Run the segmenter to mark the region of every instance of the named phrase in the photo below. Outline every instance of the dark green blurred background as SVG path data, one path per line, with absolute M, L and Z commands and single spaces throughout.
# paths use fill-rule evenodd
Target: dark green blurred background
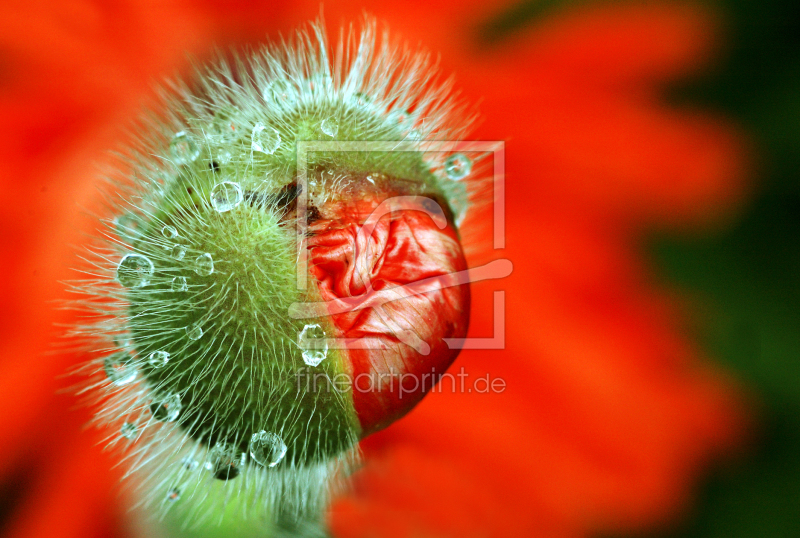
M 692 81 L 675 90 L 676 98 L 700 102 L 725 112 L 743 125 L 756 144 L 757 156 L 754 190 L 739 219 L 723 232 L 701 238 L 654 236 L 649 248 L 663 280 L 701 298 L 707 309 L 697 316 L 696 338 L 708 353 L 758 393 L 760 429 L 755 444 L 739 462 L 719 469 L 704 484 L 695 513 L 682 525 L 659 536 L 716 537 L 800 537 L 800 93 L 800 2 L 781 0 L 730 0 L 718 3 L 726 18 L 728 35 L 723 60 L 701 79 Z
M 800 537 L 800 0 L 722 0 L 707 3 L 723 16 L 725 44 L 716 62 L 698 78 L 682 81 L 665 92 L 665 99 L 698 104 L 727 115 L 747 131 L 757 150 L 752 191 L 736 220 L 722 230 L 702 236 L 652 234 L 646 246 L 656 272 L 666 287 L 677 289 L 699 308 L 691 315 L 695 337 L 707 354 L 734 374 L 754 395 L 758 423 L 754 443 L 736 460 L 718 465 L 700 487 L 692 513 L 676 526 L 639 537 Z M 536 23 L 539 18 L 573 2 L 546 0 L 522 3 L 480 30 L 487 42 L 503 39 L 516 30 Z

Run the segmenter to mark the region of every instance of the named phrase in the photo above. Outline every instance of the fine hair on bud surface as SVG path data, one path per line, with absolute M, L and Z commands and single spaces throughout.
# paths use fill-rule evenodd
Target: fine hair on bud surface
M 335 333 L 330 319 L 296 320 L 287 315 L 291 304 L 319 300 L 315 287 L 297 288 L 298 254 L 305 238 L 298 233 L 296 199 L 305 193 L 312 217 L 314 208 L 346 192 L 354 178 L 401 178 L 419 192 L 436 193 L 457 223 L 461 221 L 474 194 L 464 179 L 476 159 L 433 151 L 317 151 L 308 154 L 306 187 L 298 183 L 297 141 L 389 141 L 410 144 L 460 139 L 472 121 L 446 81 L 440 81 L 429 56 L 397 45 L 368 18 L 360 31 L 343 30 L 335 48 L 329 44 L 320 22 L 279 43 L 198 69 L 192 81 L 172 84 L 164 93 L 164 111 L 139 124 L 131 145 L 122 151 L 117 172 L 108 175 L 105 192 L 110 203 L 97 241 L 86 250 L 81 278 L 69 284 L 80 297 L 72 305 L 82 315 L 71 332 L 93 359 L 81 367 L 81 391 L 97 408 L 95 423 L 108 430 L 108 445 L 120 451 L 142 504 L 162 514 L 184 504 L 187 524 L 199 524 L 231 511 L 210 509 L 215 505 L 232 506 L 247 516 L 301 520 L 317 516 L 357 462 L 361 428 L 350 390 L 324 390 L 326 385 L 297 382 L 303 372 L 332 379 L 349 368 L 343 351 L 320 343 Z M 317 344 L 303 343 L 309 334 Z

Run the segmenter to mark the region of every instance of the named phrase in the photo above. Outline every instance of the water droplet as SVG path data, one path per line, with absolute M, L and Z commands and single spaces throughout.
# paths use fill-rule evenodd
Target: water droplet
M 115 218 L 115 231 L 120 238 L 133 243 L 141 234 L 142 220 L 138 215 L 131 213 L 126 213 Z
M 363 107 L 370 105 L 372 101 L 369 96 L 360 92 L 358 92 L 353 95 L 353 99 L 356 105 Z
M 265 101 L 278 105 L 282 105 L 291 104 L 297 100 L 297 91 L 288 80 L 278 79 L 270 84 L 264 91 L 263 94 Z
M 178 232 L 176 228 L 172 226 L 167 225 L 162 228 L 162 234 L 165 238 L 169 239 L 173 239 L 177 237 L 178 237 Z
M 181 460 L 181 464 L 184 469 L 191 471 L 195 470 L 200 465 L 197 461 L 192 458 L 187 456 Z
M 276 434 L 262 430 L 252 435 L 249 445 L 249 452 L 254 461 L 263 466 L 270 467 L 274 467 L 282 460 L 286 453 L 287 447 L 281 438 Z
M 177 488 L 172 488 L 168 491 L 167 496 L 167 501 L 171 502 L 175 502 L 179 500 L 181 496 L 181 491 Z
M 394 113 L 394 117 L 397 123 L 401 125 L 407 126 L 410 122 L 410 115 L 405 111 L 398 111 Z
M 129 333 L 126 332 L 122 333 L 113 334 L 112 339 L 114 344 L 117 348 L 125 350 L 133 348 L 133 342 Z
M 107 376 L 114 385 L 121 386 L 128 384 L 134 381 L 137 375 L 137 371 L 134 365 L 132 356 L 125 352 L 118 352 L 104 358 L 104 369 Z
M 133 423 L 125 422 L 121 428 L 121 434 L 123 437 L 131 440 L 135 438 L 137 434 L 137 428 Z
M 149 407 L 154 419 L 163 422 L 174 422 L 178 417 L 181 410 L 181 406 L 180 395 L 173 393 L 151 402 Z
M 319 95 L 330 95 L 333 89 L 333 78 L 327 73 L 320 73 L 303 80 L 305 81 L 303 87 L 308 93 Z
M 184 131 L 180 131 L 174 136 L 170 144 L 170 152 L 173 158 L 174 162 L 178 165 L 191 163 L 196 160 L 200 153 L 200 148 L 194 141 L 192 136 Z
M 217 161 L 221 164 L 226 164 L 232 161 L 233 155 L 228 149 L 224 148 L 220 148 L 217 154 Z
M 422 134 L 418 129 L 414 128 L 409 130 L 406 136 L 406 140 L 414 141 L 418 141 L 422 140 Z
M 174 292 L 180 292 L 187 291 L 188 287 L 187 278 L 182 276 L 172 278 L 171 289 Z
M 186 333 L 189 339 L 195 341 L 200 339 L 203 335 L 203 331 L 202 327 L 198 324 L 194 324 L 186 327 Z
M 148 284 L 153 274 L 154 270 L 153 264 L 147 257 L 137 254 L 127 254 L 120 262 L 117 268 L 117 280 L 124 286 L 130 288 L 139 288 Z
M 221 213 L 229 211 L 238 206 L 243 200 L 243 193 L 240 185 L 234 182 L 226 181 L 215 184 L 211 192 L 210 201 L 213 207 L 216 211 Z
M 299 335 L 299 345 L 303 349 L 302 356 L 305 363 L 310 366 L 317 366 L 326 358 L 328 350 L 328 345 L 325 339 L 325 332 L 319 324 L 307 324 Z
M 472 164 L 470 159 L 461 153 L 456 153 L 447 158 L 444 163 L 444 169 L 448 177 L 453 180 L 460 180 L 467 176 L 471 171 Z
M 251 143 L 251 147 L 253 151 L 262 152 L 266 154 L 272 154 L 280 147 L 281 139 L 279 132 L 274 128 L 265 126 L 264 124 L 259 122 L 255 124 L 252 132 Z
M 149 364 L 155 368 L 161 368 L 167 365 L 170 355 L 168 352 L 161 350 L 150 353 L 148 360 Z
M 206 138 L 213 142 L 222 143 L 226 143 L 235 139 L 237 132 L 237 125 L 235 118 L 238 111 L 232 107 L 224 107 L 216 112 L 206 134 Z
M 321 129 L 323 133 L 331 137 L 335 137 L 338 133 L 339 125 L 338 121 L 335 117 L 331 117 L 324 120 L 321 124 Z
M 214 272 L 214 264 L 213 259 L 210 253 L 205 253 L 198 256 L 195 260 L 195 266 L 194 270 L 198 275 L 203 276 L 208 276 Z
M 171 257 L 177 260 L 181 260 L 185 257 L 187 250 L 185 246 L 180 244 L 175 244 L 171 251 Z
M 239 475 L 240 471 L 239 466 L 242 460 L 237 454 L 235 446 L 223 443 L 218 443 L 209 453 L 208 467 L 215 479 L 224 480 L 229 480 L 234 478 Z

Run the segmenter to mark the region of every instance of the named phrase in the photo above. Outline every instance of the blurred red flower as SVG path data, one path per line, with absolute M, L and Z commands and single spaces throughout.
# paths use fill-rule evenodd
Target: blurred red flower
M 492 290 L 506 290 L 506 350 L 465 351 L 456 363 L 473 379 L 487 375 L 507 382 L 503 394 L 483 394 L 446 390 L 432 394 L 406 418 L 364 442 L 365 465 L 356 475 L 354 490 L 335 501 L 328 518 L 333 534 L 340 538 L 430 536 L 585 536 L 598 532 L 630 531 L 665 521 L 684 505 L 700 466 L 741 438 L 744 420 L 734 389 L 721 372 L 707 366 L 680 329 L 680 315 L 666 294 L 654 288 L 638 247 L 642 232 L 654 227 L 701 225 L 730 207 L 742 193 L 744 143 L 732 127 L 706 113 L 666 106 L 659 97 L 660 85 L 699 67 L 713 49 L 714 24 L 707 14 L 686 4 L 610 5 L 562 9 L 496 43 L 480 43 L 474 29 L 488 17 L 485 3 L 434 4 L 414 1 L 368 6 L 398 34 L 441 54 L 443 71 L 456 73 L 466 99 L 480 102 L 483 122 L 475 138 L 506 141 L 507 249 L 493 254 L 511 259 L 516 269 L 509 279 L 475 285 L 471 336 L 492 336 Z M 124 500 L 113 493 L 117 479 L 111 458 L 99 451 L 97 433 L 79 431 L 87 412 L 69 410 L 70 397 L 55 395 L 57 374 L 83 359 L 77 354 L 44 354 L 57 332 L 50 325 L 70 320 L 47 302 L 65 296 L 57 279 L 69 278 L 75 248 L 96 225 L 75 207 L 98 205 L 93 164 L 122 136 L 120 130 L 151 96 L 150 84 L 183 66 L 186 52 L 202 55 L 211 43 L 254 42 L 267 32 L 287 31 L 318 14 L 318 2 L 281 5 L 197 1 L 164 3 L 32 3 L 2 7 L 0 107 L 7 128 L 0 134 L 3 256 L 0 393 L 6 412 L 0 414 L 0 483 L 15 508 L 8 522 L 10 536 L 104 536 L 123 533 Z M 361 17 L 362 4 L 344 1 L 324 8 L 330 26 Z M 471 265 L 491 259 L 493 252 L 475 251 Z

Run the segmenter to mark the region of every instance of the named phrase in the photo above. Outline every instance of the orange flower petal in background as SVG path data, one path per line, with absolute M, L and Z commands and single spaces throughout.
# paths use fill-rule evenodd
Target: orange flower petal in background
M 708 115 L 668 108 L 658 101 L 659 84 L 696 66 L 709 50 L 711 25 L 704 14 L 684 6 L 580 8 L 553 18 L 490 56 L 459 57 L 471 76 L 459 82 L 471 98 L 483 96 L 482 113 L 486 119 L 478 138 L 509 140 L 506 151 L 507 249 L 496 253 L 515 262 L 514 274 L 500 283 L 475 285 L 471 335 L 485 337 L 493 332 L 491 289 L 506 290 L 506 350 L 464 352 L 457 362 L 474 380 L 487 374 L 508 384 L 503 394 L 434 393 L 402 422 L 366 441 L 367 463 L 357 477 L 357 490 L 335 504 L 330 521 L 336 535 L 343 538 L 377 536 L 585 536 L 600 531 L 629 531 L 664 521 L 685 504 L 698 468 L 713 454 L 729 447 L 741 433 L 741 413 L 731 386 L 720 374 L 704 366 L 680 331 L 679 317 L 666 298 L 651 289 L 636 244 L 644 225 L 691 225 L 720 213 L 740 196 L 743 166 L 741 139 L 727 125 Z
M 98 433 L 81 431 L 80 425 L 90 419 L 88 410 L 74 410 L 76 399 L 55 392 L 69 382 L 57 381 L 69 367 L 87 360 L 84 355 L 52 352 L 63 330 L 52 325 L 70 321 L 68 315 L 58 311 L 54 302 L 68 297 L 60 280 L 74 279 L 76 247 L 96 233 L 97 221 L 85 211 L 102 203 L 96 187 L 102 163 L 123 137 L 122 132 L 140 113 L 144 101 L 151 100 L 154 83 L 184 67 L 187 53 L 206 54 L 213 41 L 230 41 L 232 36 L 254 40 L 280 24 L 286 5 L 231 9 L 216 5 L 160 3 L 157 9 L 147 3 L 32 2 L 7 4 L 0 8 L 0 48 L 2 55 L 0 85 L 0 112 L 5 121 L 0 137 L 0 192 L 3 266 L 0 290 L 3 301 L 0 328 L 0 394 L 5 412 L 0 413 L 0 481 L 18 509 L 8 515 L 8 534 L 27 538 L 108 536 L 128 502 L 114 493 L 120 474 L 108 472 L 114 461 L 100 450 Z M 20 472 L 20 465 L 34 466 L 35 472 Z
M 700 65 L 712 49 L 713 24 L 707 15 L 683 4 L 581 6 L 557 13 L 489 48 L 475 45 L 474 26 L 486 20 L 485 3 L 433 4 L 411 1 L 367 6 L 396 33 L 441 55 L 444 73 L 455 73 L 466 100 L 480 103 L 483 121 L 477 139 L 506 140 L 506 250 L 472 253 L 472 266 L 497 256 L 512 259 L 516 270 L 507 280 L 474 285 L 471 336 L 490 337 L 493 329 L 492 291 L 505 290 L 505 350 L 465 351 L 453 367 L 467 372 L 466 388 L 483 375 L 506 381 L 502 394 L 445 390 L 430 395 L 409 416 L 364 442 L 365 465 L 354 477 L 354 490 L 335 501 L 328 521 L 338 538 L 432 536 L 578 536 L 643 528 L 673 516 L 686 502 L 698 470 L 713 455 L 731 446 L 742 433 L 742 415 L 732 388 L 721 373 L 706 366 L 680 332 L 680 318 L 666 297 L 653 289 L 636 244 L 650 226 L 692 226 L 726 210 L 741 194 L 742 144 L 735 130 L 703 112 L 666 107 L 659 99 L 660 85 Z M 5 302 L 0 327 L 0 397 L 7 412 L 0 414 L 0 483 L 19 485 L 17 509 L 7 524 L 12 536 L 104 536 L 120 525 L 128 499 L 112 493 L 119 474 L 108 473 L 113 459 L 95 446 L 100 435 L 78 429 L 89 413 L 68 410 L 74 399 L 55 395 L 57 375 L 85 359 L 77 354 L 45 354 L 58 332 L 51 325 L 68 317 L 53 310 L 50 301 L 66 297 L 58 280 L 69 278 L 75 248 L 97 225 L 75 207 L 97 207 L 95 163 L 122 138 L 119 132 L 151 97 L 151 85 L 181 67 L 187 52 L 203 55 L 212 43 L 248 42 L 288 30 L 320 13 L 317 1 L 290 5 L 200 2 L 98 4 L 74 2 L 5 6 L 0 14 L 0 43 L 3 53 L 0 105 L 6 128 L 0 136 L 3 257 L 7 261 L 0 287 Z M 362 3 L 344 2 L 324 6 L 330 27 L 361 18 Z M 19 473 L 22 465 L 34 466 L 37 472 Z

